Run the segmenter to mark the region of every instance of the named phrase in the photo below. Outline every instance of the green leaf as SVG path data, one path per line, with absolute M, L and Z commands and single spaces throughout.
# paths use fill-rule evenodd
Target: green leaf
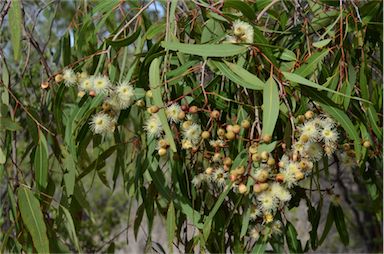
M 247 47 L 238 45 L 226 44 L 187 44 L 176 42 L 164 42 L 164 40 L 161 44 L 162 47 L 168 50 L 178 51 L 186 54 L 202 56 L 207 57 L 225 57 L 237 55 L 243 53 L 247 51 Z
M 149 71 L 149 77 L 150 87 L 153 94 L 154 104 L 160 108 L 161 108 L 158 113 L 162 126 L 164 130 L 166 139 L 169 144 L 172 151 L 175 152 L 177 151 L 175 143 L 173 137 L 172 132 L 168 123 L 164 108 L 163 109 L 164 105 L 162 100 L 162 96 L 161 89 L 162 85 L 160 79 L 160 60 L 161 59 L 158 58 L 154 59 L 150 66 Z
M 280 106 L 279 97 L 279 93 L 277 85 L 271 76 L 268 80 L 263 91 L 263 108 L 262 125 L 263 123 L 262 131 L 262 135 L 272 135 L 278 118 L 279 112 L 279 104 Z
M 322 48 L 329 44 L 332 40 L 330 39 L 327 39 L 323 40 L 316 42 L 313 43 L 313 46 L 317 48 Z
M 263 89 L 265 85 L 263 81 L 262 81 L 255 75 L 249 72 L 240 66 L 236 64 L 231 63 L 226 61 L 224 61 L 227 66 L 237 75 L 246 82 L 252 85 L 250 89 L 258 90 L 262 90 Z
M 6 117 L 0 117 L 0 130 L 18 131 L 22 130 L 22 128 L 19 123 L 18 123 L 14 121 L 10 118 Z
M 267 246 L 267 242 L 262 240 L 261 237 L 256 243 L 253 248 L 251 252 L 253 254 L 264 254 L 265 252 L 265 250 Z
M 347 228 L 345 223 L 344 214 L 342 209 L 340 205 L 333 205 L 331 202 L 332 209 L 333 211 L 335 224 L 341 240 L 344 245 L 347 246 L 349 242 L 349 237 Z
M 251 82 L 251 83 L 245 80 L 236 74 L 229 68 L 224 64 L 222 62 L 216 61 L 210 61 L 214 66 L 218 68 L 221 73 L 235 83 L 242 86 L 242 87 L 255 90 L 262 90 L 264 86 L 260 86 L 257 82 Z
M 325 50 L 318 52 L 317 52 L 313 54 L 307 59 L 306 63 L 301 66 L 301 67 L 294 71 L 294 73 L 300 76 L 305 77 L 311 74 L 316 70 L 319 63 L 328 55 L 329 51 L 330 50 L 326 49 Z
M 41 211 L 40 204 L 37 198 L 33 194 L 30 190 L 25 187 L 19 187 L 17 194 L 18 198 L 18 203 L 22 219 L 24 223 L 32 238 L 33 244 L 35 248 L 38 253 L 49 253 L 49 243 L 46 232 L 46 224 L 45 226 L 43 215 Z
M 320 246 L 326 238 L 333 224 L 334 220 L 334 214 L 332 210 L 332 204 L 330 204 L 328 212 L 328 214 L 325 226 L 324 227 L 323 233 L 319 241 L 318 245 Z
M 340 124 L 347 133 L 354 141 L 354 147 L 356 152 L 356 156 L 359 160 L 361 149 L 361 144 L 359 135 L 352 122 L 346 113 L 337 107 L 337 105 L 327 97 L 325 93 L 318 92 L 312 89 L 305 89 L 306 93 L 314 100 L 319 102 L 321 106 L 324 110 L 326 112 L 332 117 L 336 120 L 336 122 Z
M 152 24 L 146 32 L 144 36 L 143 37 L 149 40 L 152 40 L 154 37 L 160 33 L 164 33 L 164 32 L 166 29 L 166 25 L 163 21 L 162 23 L 154 24 Z
M 173 253 L 173 241 L 175 237 L 176 221 L 175 209 L 172 200 L 168 208 L 167 217 L 167 228 L 168 244 L 170 252 Z
M 233 8 L 238 10 L 244 14 L 247 18 L 251 20 L 255 20 L 256 19 L 256 15 L 254 10 L 247 4 L 246 3 L 239 0 L 227 0 L 225 1 L 224 2 L 224 8 Z
M 204 223 L 203 232 L 204 230 L 204 239 L 207 240 L 209 236 L 210 232 L 210 230 L 213 218 L 219 209 L 223 202 L 225 198 L 231 190 L 232 188 L 232 184 L 228 182 L 225 186 L 226 186 L 225 190 L 221 193 L 216 202 L 214 206 L 211 210 Z
M 296 253 L 302 253 L 302 250 L 301 243 L 297 238 L 297 232 L 294 226 L 293 226 L 288 220 L 285 228 L 286 230 L 286 237 L 289 249 L 293 252 Z
M 21 46 L 22 24 L 22 17 L 21 4 L 21 0 L 12 0 L 8 15 L 9 19 L 9 25 L 11 40 L 11 44 L 13 48 L 14 57 L 15 61 L 18 61 L 21 55 Z
M 129 36 L 128 37 L 115 40 L 114 40 L 111 38 L 107 38 L 106 41 L 107 45 L 113 46 L 114 48 L 119 49 L 119 48 L 128 46 L 134 42 L 136 41 L 136 40 L 139 36 L 141 32 L 141 30 L 139 27 L 136 31 Z
M 35 154 L 34 160 L 35 178 L 40 190 L 45 189 L 48 183 L 48 149 L 47 142 L 43 133 L 39 131 L 39 142 L 36 149 Z
M 317 84 L 296 74 L 297 73 L 282 72 L 285 78 L 290 81 L 296 83 L 303 85 L 321 90 L 323 90 L 336 94 L 346 97 L 348 97 L 352 99 L 368 102 L 368 101 L 365 100 L 357 97 L 353 97 L 345 95 L 345 94 L 335 91 L 323 86 Z
M 77 251 L 80 253 L 81 251 L 78 239 L 76 233 L 76 231 L 72 217 L 70 213 L 66 207 L 60 206 L 60 208 L 63 212 L 65 217 L 65 226 L 68 232 L 69 236 Z
M 240 238 L 244 237 L 246 234 L 247 233 L 250 219 L 251 208 L 252 207 L 248 206 L 246 211 L 244 214 L 243 212 L 242 225 L 240 233 Z
M 295 53 L 287 49 L 285 49 L 279 54 L 277 54 L 278 58 L 285 61 L 296 61 L 296 57 Z

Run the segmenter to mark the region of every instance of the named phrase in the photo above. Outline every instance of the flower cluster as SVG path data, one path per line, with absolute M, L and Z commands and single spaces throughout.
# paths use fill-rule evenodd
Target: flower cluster
M 86 72 L 76 73 L 71 69 L 65 69 L 62 74 L 55 75 L 55 80 L 58 82 L 64 81 L 65 86 L 73 86 L 77 84 L 79 89 L 78 96 L 81 97 L 88 93 L 91 96 L 95 96 L 101 94 L 105 96 L 103 106 L 103 111 L 93 115 L 90 124 L 91 130 L 96 134 L 101 134 L 113 131 L 116 125 L 118 112 L 131 106 L 135 99 L 135 91 L 133 86 L 126 82 L 121 82 L 116 85 L 112 84 L 108 77 L 99 74 L 89 75 Z
M 232 43 L 253 43 L 254 31 L 251 25 L 247 23 L 240 20 L 236 20 L 233 24 L 233 29 L 232 31 L 233 35 L 228 35 L 226 39 L 227 39 L 227 42 Z

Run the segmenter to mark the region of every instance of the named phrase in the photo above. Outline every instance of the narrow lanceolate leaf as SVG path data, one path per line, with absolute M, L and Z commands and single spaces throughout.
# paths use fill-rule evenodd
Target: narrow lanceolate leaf
M 13 0 L 10 7 L 9 12 L 9 24 L 11 40 L 14 54 L 14 58 L 16 61 L 19 60 L 21 53 L 21 46 L 22 24 L 22 18 L 21 5 L 20 0 Z
M 167 216 L 167 228 L 168 244 L 170 252 L 173 253 L 173 240 L 175 236 L 176 222 L 175 209 L 172 201 L 171 201 L 168 209 Z
M 331 39 L 327 39 L 323 40 L 316 42 L 313 43 L 313 46 L 317 48 L 322 48 L 329 44 L 331 41 Z
M 305 89 L 306 93 L 314 100 L 319 102 L 321 106 L 324 110 L 327 113 L 339 123 L 347 133 L 350 138 L 354 140 L 354 146 L 356 153 L 357 160 L 360 158 L 361 148 L 360 138 L 358 133 L 354 125 L 345 112 L 337 107 L 333 101 L 328 98 L 325 93 L 320 93 L 312 89 Z
M 274 78 L 269 78 L 267 82 L 263 91 L 263 118 L 262 116 L 263 122 L 262 135 L 272 135 L 278 118 L 279 112 L 279 93 L 277 85 L 273 79 Z
M 294 226 L 288 221 L 287 220 L 286 229 L 286 237 L 289 249 L 293 252 L 296 253 L 302 252 L 301 242 L 297 239 L 297 232 Z
M 343 211 L 340 205 L 335 205 L 331 204 L 333 211 L 336 228 L 339 234 L 340 238 L 342 242 L 345 246 L 348 245 L 349 241 L 349 237 L 345 222 L 344 215 Z
M 30 190 L 24 187 L 20 187 L 17 192 L 19 209 L 21 214 L 22 219 L 24 223 L 32 238 L 33 244 L 35 248 L 38 253 L 49 253 L 49 244 L 46 232 L 46 226 L 44 222 L 43 215 L 40 208 L 40 204 L 37 198 L 33 194 Z
M 176 147 L 171 130 L 166 117 L 165 110 L 163 109 L 164 105 L 162 99 L 161 88 L 160 73 L 159 68 L 160 70 L 160 60 L 161 59 L 158 58 L 154 59 L 150 66 L 149 72 L 149 76 L 150 86 L 152 92 L 155 105 L 161 108 L 158 113 L 162 126 L 164 130 L 167 141 L 169 143 L 170 147 L 173 152 L 177 152 Z
M 245 88 L 249 89 L 258 90 L 262 90 L 263 88 L 264 87 L 259 84 L 256 83 L 258 82 L 248 82 L 248 80 L 246 80 L 238 75 L 233 71 L 225 64 L 221 62 L 217 61 L 210 61 L 214 66 L 218 68 L 222 75 L 223 75 L 228 78 L 235 83 Z
M 263 89 L 265 85 L 263 81 L 261 80 L 255 75 L 249 72 L 240 66 L 236 64 L 231 63 L 226 61 L 224 61 L 227 66 L 237 75 L 242 79 L 248 83 L 252 85 L 252 87 L 251 89 L 257 90 L 261 90 Z
M 318 64 L 322 62 L 326 55 L 327 56 L 329 52 L 329 50 L 327 49 L 323 50 L 323 51 L 312 54 L 302 66 L 296 70 L 295 69 L 295 74 L 305 77 L 313 73 L 317 68 Z
M 361 98 L 349 96 L 339 92 L 333 90 L 323 86 L 317 84 L 295 73 L 283 72 L 282 72 L 285 78 L 290 81 L 296 83 L 314 88 L 321 90 L 323 90 L 336 94 L 353 99 L 367 102 L 369 102 Z
M 237 55 L 243 53 L 247 51 L 247 47 L 238 45 L 226 44 L 188 44 L 176 42 L 162 42 L 161 45 L 164 48 L 168 50 L 178 51 L 184 53 L 192 55 L 197 55 L 207 57 L 227 57 Z
M 41 131 L 39 134 L 39 142 L 36 149 L 35 154 L 34 160 L 35 178 L 39 188 L 42 189 L 46 188 L 48 181 L 48 149 L 47 142 L 43 133 Z
M 77 251 L 80 253 L 81 251 L 78 239 L 76 233 L 76 231 L 72 217 L 69 211 L 65 207 L 61 206 L 60 205 L 60 210 L 61 208 L 63 212 L 65 217 L 65 226 L 68 232 L 69 236 Z

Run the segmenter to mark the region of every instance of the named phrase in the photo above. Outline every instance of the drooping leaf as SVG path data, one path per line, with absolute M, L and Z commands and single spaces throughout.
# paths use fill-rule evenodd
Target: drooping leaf
M 296 70 L 295 71 L 294 73 L 302 77 L 305 77 L 313 73 L 317 68 L 318 64 L 322 62 L 324 58 L 328 55 L 329 51 L 330 50 L 326 49 L 325 50 L 318 52 L 316 52 L 310 56 L 302 66 Z
M 288 245 L 289 248 L 292 252 L 297 253 L 303 253 L 301 243 L 297 238 L 297 232 L 294 226 L 288 220 L 285 228 L 285 232 Z
M 263 108 L 262 125 L 263 123 L 262 131 L 262 135 L 272 135 L 278 118 L 279 112 L 279 93 L 277 85 L 273 78 L 269 78 L 266 83 L 263 92 Z
M 175 210 L 172 200 L 168 208 L 167 217 L 167 228 L 168 244 L 170 252 L 173 253 L 173 241 L 175 236 L 176 224 L 176 219 Z
M 177 151 L 172 132 L 168 123 L 164 108 L 162 97 L 160 75 L 159 68 L 160 70 L 160 60 L 161 59 L 158 58 L 154 59 L 150 66 L 149 72 L 149 76 L 150 86 L 152 92 L 155 105 L 159 107 L 160 109 L 158 113 L 157 113 L 160 119 L 162 126 L 164 130 L 166 139 L 169 144 L 172 151 L 175 152 Z
M 47 142 L 43 133 L 39 131 L 39 142 L 36 148 L 34 162 L 35 175 L 36 181 L 40 189 L 43 189 L 47 187 L 48 181 L 48 147 Z
M 21 47 L 22 25 L 22 15 L 21 4 L 21 0 L 13 0 L 10 7 L 8 16 L 9 18 L 9 26 L 11 38 L 11 43 L 13 50 L 14 58 L 17 62 L 18 61 L 21 55 Z
M 43 215 L 41 211 L 40 204 L 38 200 L 28 188 L 24 187 L 19 187 L 17 193 L 18 199 L 18 203 L 22 219 L 32 238 L 33 244 L 35 248 L 38 253 L 49 253 L 49 242 L 47 236 L 46 227 Z

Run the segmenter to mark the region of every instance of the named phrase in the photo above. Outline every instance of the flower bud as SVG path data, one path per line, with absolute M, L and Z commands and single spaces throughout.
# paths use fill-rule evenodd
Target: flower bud
M 146 97 L 151 98 L 153 97 L 153 94 L 151 90 L 147 90 L 149 91 L 146 91 Z
M 160 148 L 158 151 L 159 156 L 162 156 L 166 155 L 167 151 L 165 148 Z
M 91 97 L 95 97 L 96 96 L 96 92 L 93 90 L 92 89 L 89 93 L 89 94 Z
M 189 112 L 193 114 L 193 113 L 197 113 L 198 111 L 198 107 L 196 106 L 192 106 L 189 108 Z
M 276 165 L 275 164 L 275 160 L 273 158 L 269 158 L 267 161 L 267 165 L 272 166 Z
M 210 117 L 213 119 L 218 119 L 220 116 L 220 112 L 216 110 L 214 110 L 210 113 Z
M 61 74 L 57 74 L 55 77 L 55 82 L 59 83 L 63 81 L 63 75 Z
M 261 160 L 260 154 L 256 153 L 254 154 L 252 154 L 252 161 L 255 162 L 260 162 Z
M 153 114 L 158 112 L 159 111 L 159 107 L 154 105 L 155 106 L 151 106 L 149 109 L 149 112 Z
M 217 131 L 217 135 L 220 137 L 224 137 L 225 133 L 225 130 L 221 128 L 220 127 Z
M 369 148 L 371 145 L 370 141 L 369 140 L 365 140 L 363 143 L 363 145 L 365 148 Z
M 272 138 L 272 136 L 270 135 L 263 135 L 262 138 L 263 142 L 269 144 L 271 142 Z
M 244 119 L 241 123 L 241 126 L 245 129 L 251 128 L 250 127 L 250 122 L 248 120 Z
M 236 124 L 237 125 L 233 125 L 233 130 L 232 130 L 235 134 L 239 134 L 241 129 L 240 125 Z
M 168 142 L 164 139 L 160 139 L 158 143 L 159 147 L 162 148 L 167 148 L 169 146 Z
M 207 169 L 206 167 L 205 174 L 210 175 L 212 175 L 213 171 L 213 168 L 212 167 L 208 167 Z
M 210 136 L 210 132 L 208 131 L 203 131 L 201 135 L 202 139 L 208 139 Z
M 233 131 L 233 126 L 231 125 L 227 125 L 226 127 L 226 131 L 229 132 L 229 131 Z
M 269 153 L 265 151 L 263 151 L 260 156 L 261 156 L 261 159 L 265 161 L 268 160 L 269 157 Z
M 184 120 L 185 116 L 186 116 L 184 111 L 180 111 L 177 116 L 178 120 Z
M 277 182 L 284 182 L 284 176 L 280 173 L 278 174 L 277 174 L 275 179 L 276 179 Z
M 303 115 L 299 115 L 297 118 L 298 122 L 300 123 L 304 123 L 305 119 L 305 118 Z
M 45 81 L 41 83 L 41 87 L 42 89 L 46 89 L 49 88 L 50 85 L 49 84 L 47 81 Z
M 223 164 L 229 166 L 233 165 L 232 164 L 232 162 L 231 158 L 227 157 L 224 159 L 224 160 Z
M 145 104 L 144 100 L 141 99 L 139 100 L 135 103 L 138 107 L 144 107 L 145 105 Z
M 262 169 L 257 173 L 256 180 L 256 181 L 261 182 L 261 183 L 266 182 L 269 176 L 269 172 L 266 170 Z
M 231 131 L 230 131 L 225 134 L 225 135 L 228 140 L 234 140 L 236 137 L 235 133 Z
M 245 184 L 241 183 L 240 185 L 239 183 L 238 189 L 240 194 L 245 194 L 248 190 L 247 186 Z
M 314 114 L 314 112 L 309 110 L 310 111 L 307 111 L 304 115 L 307 120 L 309 120 L 309 119 L 313 118 Z
M 256 144 L 252 144 L 249 148 L 249 150 L 248 148 L 249 153 L 254 154 L 258 152 L 258 145 Z
M 283 168 L 285 165 L 286 164 L 282 161 L 279 161 L 278 164 L 279 168 Z

